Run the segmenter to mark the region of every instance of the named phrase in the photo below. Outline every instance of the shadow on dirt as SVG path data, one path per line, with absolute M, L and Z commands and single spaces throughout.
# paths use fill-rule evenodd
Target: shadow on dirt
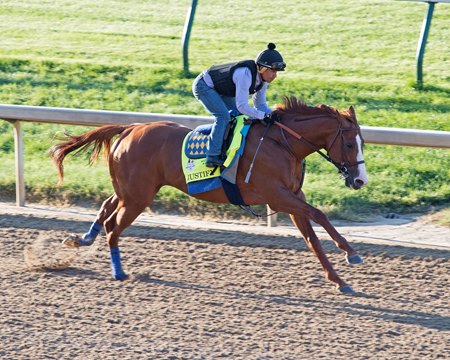
M 165 226 L 147 225 L 132 225 L 123 232 L 122 239 L 122 244 L 126 244 L 125 237 L 132 237 L 140 241 L 152 241 L 149 239 L 187 241 L 202 243 L 223 244 L 234 246 L 243 246 L 288 249 L 293 249 L 303 251 L 309 251 L 301 237 L 289 236 L 278 236 L 255 234 L 232 230 L 231 225 L 228 231 L 217 230 L 180 228 L 169 228 Z M 90 222 L 51 218 L 45 218 L 28 215 L 2 215 L 2 226 L 46 230 L 58 230 L 82 234 L 88 230 L 91 224 Z M 389 256 L 387 257 L 400 256 L 405 258 L 426 257 L 449 260 L 450 250 L 408 247 L 377 244 L 370 244 L 358 243 L 353 246 L 362 256 L 367 254 Z M 331 240 L 322 240 L 322 245 L 328 253 L 340 253 Z M 105 238 L 102 233 L 97 242 Z

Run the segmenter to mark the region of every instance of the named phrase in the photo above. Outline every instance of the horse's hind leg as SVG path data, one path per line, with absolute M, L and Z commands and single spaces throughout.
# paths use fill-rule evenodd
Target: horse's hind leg
M 112 271 L 113 277 L 117 280 L 124 280 L 127 276 L 123 270 L 121 262 L 119 243 L 119 235 L 141 214 L 145 207 L 149 205 L 150 201 L 143 201 L 139 203 L 133 202 L 129 202 L 133 205 L 128 205 L 121 201 L 120 200 L 118 206 L 116 209 L 105 222 L 104 224 L 107 235 L 107 241 L 110 251 Z
M 325 277 L 332 282 L 336 283 L 338 289 L 343 293 L 354 293 L 351 287 L 344 282 L 337 274 L 325 253 L 315 232 L 314 231 L 308 218 L 301 216 L 291 214 L 290 216 L 293 222 L 300 231 L 304 238 L 306 243 L 311 251 L 316 255 L 320 262 L 323 268 L 325 273 Z
M 83 235 L 79 242 L 79 246 L 88 246 L 92 245 L 101 230 L 106 219 L 111 216 L 113 212 L 117 207 L 118 203 L 118 199 L 115 193 L 103 202 L 103 203 L 100 209 L 97 214 L 95 221 L 92 224 L 88 232 Z
M 114 194 L 104 201 L 101 208 L 97 214 L 95 221 L 92 224 L 88 232 L 83 234 L 81 238 L 75 238 L 71 237 L 62 241 L 63 244 L 67 246 L 72 247 L 89 246 L 93 244 L 95 240 L 102 228 L 103 224 L 107 218 L 111 215 L 116 208 L 118 203 L 118 197 Z

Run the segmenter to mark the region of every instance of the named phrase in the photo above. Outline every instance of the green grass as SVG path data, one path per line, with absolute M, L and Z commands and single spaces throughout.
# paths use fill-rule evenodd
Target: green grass
M 427 5 L 422 3 L 389 1 L 337 1 L 303 2 L 289 0 L 278 3 L 262 1 L 199 2 L 189 48 L 190 76 L 183 76 L 181 37 L 189 0 L 149 1 L 5 1 L 0 4 L 0 103 L 162 113 L 208 115 L 190 93 L 193 76 L 214 63 L 253 58 L 271 41 L 275 42 L 288 64 L 287 70 L 270 87 L 268 98 L 270 105 L 279 102 L 283 95 L 296 95 L 312 105 L 322 102 L 342 109 L 354 104 L 361 125 L 426 129 L 450 131 L 450 76 L 448 48 L 450 7 L 443 4 L 436 5 L 424 61 L 424 89 L 415 89 L 415 53 L 421 24 Z M 310 156 L 304 189 L 311 203 L 325 209 L 333 217 L 355 218 L 395 211 L 402 212 L 421 211 L 450 204 L 450 161 L 449 150 L 384 146 L 367 144 L 365 153 L 370 179 L 369 187 L 357 192 L 346 189 L 333 167 L 316 156 Z M 112 191 L 106 166 L 102 162 L 88 168 L 86 156 L 70 159 L 66 165 L 66 181 L 61 188 L 56 188 L 57 174 L 46 152 L 59 132 L 82 133 L 88 127 L 26 123 L 25 128 L 25 180 L 29 198 L 41 201 L 100 201 Z M 235 207 L 202 203 L 165 187 L 157 199 L 158 208 L 201 214 L 207 210 L 235 217 Z M 14 196 L 14 158 L 12 126 L 0 120 L 0 195 L 4 198 Z

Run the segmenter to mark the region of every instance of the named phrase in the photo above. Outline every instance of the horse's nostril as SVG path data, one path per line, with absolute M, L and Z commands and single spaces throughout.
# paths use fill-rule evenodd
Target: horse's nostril
M 355 181 L 355 185 L 359 187 L 365 186 L 364 185 L 364 181 L 363 181 L 360 179 L 356 179 Z

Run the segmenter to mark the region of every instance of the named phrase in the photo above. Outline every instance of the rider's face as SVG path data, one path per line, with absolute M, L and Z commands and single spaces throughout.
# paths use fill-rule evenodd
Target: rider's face
M 270 83 L 277 77 L 277 70 L 269 69 L 268 69 L 262 73 L 261 76 L 263 81 Z

